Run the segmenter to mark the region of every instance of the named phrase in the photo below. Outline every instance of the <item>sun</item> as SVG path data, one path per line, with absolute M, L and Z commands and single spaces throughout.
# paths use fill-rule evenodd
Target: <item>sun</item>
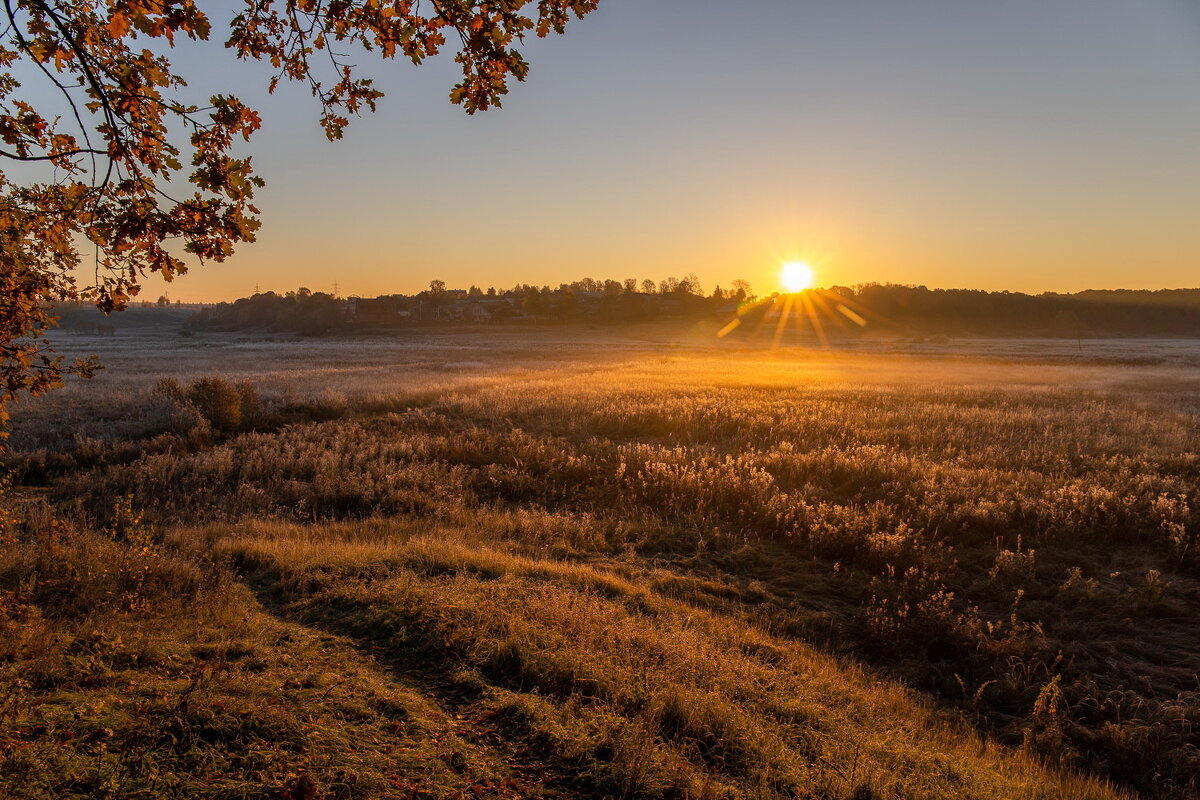
M 811 267 L 803 262 L 789 262 L 782 265 L 780 277 L 781 284 L 788 293 L 796 293 L 804 291 L 812 287 L 814 280 L 814 273 Z

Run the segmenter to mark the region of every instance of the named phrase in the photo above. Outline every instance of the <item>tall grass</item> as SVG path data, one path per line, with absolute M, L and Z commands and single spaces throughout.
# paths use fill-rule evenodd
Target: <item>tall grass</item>
M 870 676 L 854 663 L 833 658 L 794 640 L 769 634 L 739 615 L 703 610 L 688 601 L 654 589 L 656 573 L 572 564 L 523 556 L 490 547 L 484 533 L 391 523 L 308 527 L 273 524 L 210 528 L 199 534 L 287 604 L 292 614 L 322 629 L 347 633 L 400 658 L 422 657 L 477 676 L 490 708 L 562 759 L 585 766 L 601 792 L 642 797 L 945 797 L 966 786 L 976 797 L 1103 797 L 1109 790 L 1088 780 L 1053 775 L 1026 755 L 989 748 L 978 735 L 902 686 Z
M 264 386 L 251 430 L 196 434 L 150 417 L 140 433 L 28 450 L 13 462 L 48 487 L 60 508 L 103 528 L 119 496 L 161 529 L 185 528 L 202 546 L 171 534 L 184 552 L 225 554 L 295 618 L 397 655 L 416 648 L 484 681 L 490 710 L 552 750 L 595 785 L 617 794 L 822 793 L 831 796 L 949 796 L 956 779 L 974 796 L 1086 796 L 1093 784 L 1064 788 L 1030 765 L 1034 760 L 1101 775 L 1151 796 L 1186 797 L 1200 791 L 1200 715 L 1197 557 L 1200 445 L 1190 382 L 1172 378 L 1129 382 L 1123 368 L 1060 369 L 985 362 L 888 362 L 822 358 L 808 364 L 762 358 L 739 363 L 704 354 L 463 379 L 410 389 L 378 387 L 284 399 Z M 856 671 L 856 662 L 881 670 L 967 719 L 982 740 L 897 686 Z M 841 708 L 878 720 L 878 731 L 837 713 Z M 1020 754 L 979 755 L 997 739 Z M 785 697 L 804 698 L 790 718 Z

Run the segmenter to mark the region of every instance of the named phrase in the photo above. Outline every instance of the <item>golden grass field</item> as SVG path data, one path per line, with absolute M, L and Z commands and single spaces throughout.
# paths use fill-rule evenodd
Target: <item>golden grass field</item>
M 99 350 L 108 372 L 16 408 L 9 457 L 13 480 L 0 563 L 0 796 L 19 798 L 858 798 L 1184 798 L 1200 796 L 1200 518 L 1200 345 L 1183 342 L 879 342 L 827 349 L 717 342 L 707 331 L 480 331 L 312 341 L 156 334 L 63 340 L 66 348 Z

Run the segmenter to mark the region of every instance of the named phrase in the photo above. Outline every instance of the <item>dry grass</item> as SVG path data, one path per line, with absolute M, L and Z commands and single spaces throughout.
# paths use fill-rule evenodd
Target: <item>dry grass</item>
M 558 794 L 526 779 L 511 754 L 476 742 L 479 731 L 446 711 L 423 683 L 407 680 L 345 638 L 283 620 L 265 609 L 245 586 L 230 582 L 231 572 L 206 557 L 182 558 L 172 547 L 148 548 L 58 526 L 52 531 L 23 532 L 0 562 L 5 590 L 0 601 L 0 796 L 17 798 L 176 797 L 303 798 L 524 797 Z
M 534 735 L 559 757 L 589 769 L 603 791 L 640 796 L 727 797 L 947 797 L 964 787 L 985 797 L 1103 797 L 1109 792 L 1091 781 L 1055 777 L 1023 755 L 988 746 L 975 732 L 939 713 L 915 693 L 793 640 L 770 635 L 743 615 L 715 613 L 651 588 L 661 574 L 528 558 L 480 543 L 478 534 L 463 542 L 460 528 L 431 530 L 394 523 L 336 527 L 265 524 L 207 529 L 202 537 L 286 603 L 288 612 L 321 629 L 346 632 L 399 658 L 448 662 L 447 669 L 477 670 L 484 704 Z
M 1194 375 L 1169 367 L 835 354 L 799 358 L 701 351 L 514 371 L 507 349 L 497 369 L 394 383 L 335 382 L 288 395 L 267 376 L 251 432 L 215 432 L 140 387 L 119 401 L 152 410 L 112 435 L 71 442 L 38 434 L 38 414 L 17 421 L 27 446 L 13 461 L 83 527 L 119 531 L 112 498 L 129 496 L 176 563 L 228 582 L 255 622 L 238 630 L 298 625 L 356 660 L 517 745 L 501 753 L 478 736 L 462 745 L 512 769 L 531 753 L 547 754 L 538 791 L 628 796 L 1029 797 L 1105 796 L 1104 785 L 1054 771 L 1097 775 L 1149 796 L 1179 798 L 1197 793 L 1200 708 L 1197 557 L 1200 455 Z

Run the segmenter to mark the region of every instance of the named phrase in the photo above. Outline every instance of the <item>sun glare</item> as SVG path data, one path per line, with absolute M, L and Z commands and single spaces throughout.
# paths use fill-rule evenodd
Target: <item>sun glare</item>
M 787 292 L 797 293 L 813 287 L 814 275 L 812 268 L 804 262 L 790 262 L 783 264 L 780 274 L 780 283 Z

